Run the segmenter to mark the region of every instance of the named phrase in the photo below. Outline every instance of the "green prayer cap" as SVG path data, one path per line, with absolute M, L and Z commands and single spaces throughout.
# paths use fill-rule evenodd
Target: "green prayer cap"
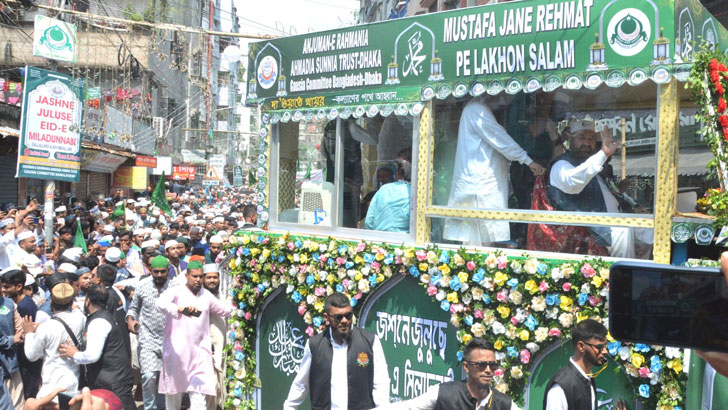
M 125 259 L 126 257 L 125 253 L 122 250 L 120 253 L 120 259 Z
M 193 261 L 189 263 L 188 262 L 187 269 L 188 271 L 192 269 L 203 269 L 203 266 L 202 262 L 198 261 Z
M 167 258 L 163 256 L 159 255 L 155 257 L 154 257 L 151 262 L 151 267 L 154 268 L 168 268 L 169 264 L 169 262 Z
M 189 240 L 185 237 L 181 236 L 176 239 L 176 241 L 179 243 L 183 243 L 181 244 L 189 245 Z

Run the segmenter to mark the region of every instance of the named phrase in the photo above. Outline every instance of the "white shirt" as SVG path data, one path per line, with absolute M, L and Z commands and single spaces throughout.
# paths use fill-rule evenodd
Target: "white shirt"
M 440 384 L 429 387 L 426 393 L 410 400 L 393 404 L 384 408 L 383 410 L 389 409 L 414 410 L 430 410 L 435 409 L 438 397 Z M 492 394 L 492 389 L 487 396 L 476 406 L 475 410 L 486 410 Z M 521 410 L 513 401 L 510 410 Z
M 10 230 L 0 238 L 0 270 L 4 269 L 10 266 L 10 253 L 12 252 L 11 247 L 13 246 L 18 247 L 15 243 L 15 239 L 14 230 Z
M 53 392 L 56 388 L 65 387 L 67 392 L 73 392 L 78 390 L 79 365 L 69 358 L 61 357 L 58 351 L 60 344 L 70 339 L 63 325 L 56 320 L 48 320 L 39 325 L 35 332 L 26 334 L 25 337 L 24 350 L 27 357 L 31 362 L 40 359 L 44 360 L 41 373 L 43 383 L 36 397 L 43 397 Z M 75 338 L 80 342 L 86 322 L 86 316 L 78 310 L 61 312 L 55 315 L 64 321 L 74 333 Z
M 546 405 L 545 410 L 568 410 L 568 403 L 563 388 L 558 383 L 553 385 L 547 394 Z M 589 380 L 591 380 L 574 361 L 572 357 L 568 360 L 579 372 L 583 377 Z M 590 389 L 591 391 L 591 403 L 595 403 L 595 397 L 596 393 L 593 384 Z M 592 408 L 592 410 L 596 410 L 596 408 Z
M 98 320 L 93 320 L 89 323 L 86 338 L 86 350 L 77 352 L 72 357 L 77 364 L 88 364 L 97 362 L 100 359 L 106 339 L 112 328 L 111 323 L 103 319 L 96 319 Z
M 345 340 L 341 345 L 336 343 L 330 333 L 333 350 L 331 376 L 331 410 L 342 409 L 347 409 L 348 403 L 347 368 L 347 356 L 348 344 Z M 377 407 L 389 404 L 389 385 L 390 381 L 385 357 L 382 348 L 380 340 L 376 336 L 372 347 L 373 355 L 373 396 L 374 402 Z M 309 387 L 309 377 L 312 358 L 308 340 L 304 349 L 304 354 L 297 375 L 292 384 L 287 398 L 283 406 L 283 410 L 296 410 L 306 398 Z

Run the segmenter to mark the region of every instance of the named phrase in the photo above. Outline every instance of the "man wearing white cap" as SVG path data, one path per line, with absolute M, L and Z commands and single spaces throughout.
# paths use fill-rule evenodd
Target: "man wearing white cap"
M 151 240 L 147 240 L 149 241 L 145 241 L 141 244 L 142 252 L 142 256 L 137 262 L 130 270 L 136 272 L 140 273 L 142 277 L 146 276 L 152 273 L 150 267 L 151 259 L 158 250 L 158 244 Z
M 208 410 L 214 410 L 218 406 L 222 406 L 225 395 L 225 385 L 224 381 L 225 369 L 225 362 L 223 359 L 223 350 L 225 343 L 225 336 L 227 332 L 227 327 L 226 320 L 222 317 L 215 315 L 210 315 L 210 339 L 212 348 L 213 364 L 217 380 L 217 396 L 206 396 Z M 203 286 L 218 299 L 220 299 L 219 289 L 220 283 L 219 264 L 212 263 L 203 265 Z
M 185 249 L 184 245 L 174 240 L 170 240 L 165 243 L 165 251 L 169 264 L 168 277 L 172 279 L 184 276 L 188 263 L 181 258 L 181 255 L 185 254 L 186 249 Z
M 113 234 L 113 231 L 114 233 L 116 229 L 114 225 L 112 224 L 106 224 L 103 229 L 103 234 L 106 235 L 104 236 Z
M 0 350 L 0 362 L 2 362 L 2 368 L 3 378 L 10 394 L 12 403 L 15 410 L 22 410 L 24 407 L 24 395 L 22 379 L 20 374 L 17 353 L 17 346 L 23 342 L 23 334 L 22 319 L 17 310 L 16 305 L 10 297 L 0 297 L 0 331 L 1 348 Z M 18 268 L 13 267 L 1 271 L 0 275 L 8 274 L 12 272 L 18 272 Z
M 547 190 L 549 198 L 555 208 L 562 211 L 603 212 L 611 213 L 628 212 L 629 204 L 617 189 L 607 163 L 609 159 L 619 148 L 619 141 L 612 141 L 612 131 L 605 127 L 600 133 L 601 149 L 597 149 L 597 138 L 594 121 L 588 120 L 580 120 L 572 119 L 565 132 L 569 137 L 569 150 L 555 160 L 550 172 L 550 185 Z M 635 258 L 635 230 L 625 227 L 590 227 L 589 229 L 597 244 L 607 248 L 612 257 Z M 641 239 L 650 242 L 651 230 L 640 231 Z
M 67 213 L 67 209 L 65 205 L 63 205 L 56 208 L 55 211 L 56 216 L 64 219 Z
M 36 259 L 40 264 L 40 261 L 35 254 L 37 240 L 35 234 L 31 231 L 22 231 L 17 237 L 17 246 L 10 256 L 10 260 L 11 266 L 21 267 L 25 261 Z
M 209 249 L 205 253 L 205 263 L 209 264 L 212 263 L 217 263 L 217 257 L 221 254 L 223 246 L 223 242 L 222 238 L 218 235 L 213 235 L 209 240 Z

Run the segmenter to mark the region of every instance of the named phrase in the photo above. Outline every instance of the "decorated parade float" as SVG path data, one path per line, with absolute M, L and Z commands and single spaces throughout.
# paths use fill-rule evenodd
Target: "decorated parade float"
M 386 353 L 392 401 L 414 398 L 434 384 L 464 377 L 460 363 L 463 345 L 476 336 L 493 341 L 501 364 L 494 385 L 528 409 L 541 408 L 546 383 L 571 353 L 570 333 L 574 323 L 588 317 L 607 321 L 607 292 L 614 247 L 599 240 L 597 233 L 621 227 L 630 236 L 629 257 L 679 265 L 694 255 L 717 258 L 721 229 L 699 210 L 718 215 L 728 205 L 720 178 L 709 177 L 726 172 L 724 144 L 728 135 L 728 121 L 722 87 L 728 86 L 723 50 L 728 47 L 728 31 L 695 0 L 533 0 L 480 6 L 253 43 L 249 50 L 247 104 L 261 106 L 261 150 L 256 171 L 259 218 L 270 230 L 238 234 L 232 241 L 226 267 L 239 281 L 230 293 L 238 308 L 229 332 L 227 408 L 280 409 L 300 363 L 307 338 L 325 329 L 322 301 L 333 291 L 349 294 L 358 325 L 378 334 Z M 609 339 L 609 367 L 597 377 L 599 409 L 614 409 L 617 399 L 626 399 L 629 409 L 728 409 L 728 383 L 695 355 L 681 349 L 625 343 Z M 570 118 L 594 120 L 598 131 L 623 144 L 604 167 L 622 212 L 584 212 L 550 200 L 547 177 L 535 177 L 523 155 L 546 167 L 564 150 L 563 131 Z M 481 128 L 504 130 L 516 144 L 497 148 L 501 153 L 486 157 L 464 125 L 472 113 Z M 384 205 L 373 193 L 397 186 L 399 206 L 384 220 L 375 220 Z M 467 169 L 490 169 L 481 181 L 468 180 Z

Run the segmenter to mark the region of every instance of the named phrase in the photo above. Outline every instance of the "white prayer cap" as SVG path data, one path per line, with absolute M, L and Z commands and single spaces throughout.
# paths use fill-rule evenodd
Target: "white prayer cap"
M 219 232 L 218 231 L 217 236 L 220 236 L 223 240 L 223 241 L 228 238 L 229 238 L 229 233 L 227 231 L 223 230 Z
M 159 248 L 160 244 L 161 244 L 159 240 L 155 239 L 150 239 L 149 243 L 150 242 L 152 242 L 154 247 L 157 248 Z
M 114 241 L 114 237 L 111 235 L 105 235 L 100 238 L 98 242 L 106 242 L 113 243 Z
M 14 219 L 10 218 L 5 218 L 7 219 L 0 220 L 0 228 L 3 228 L 7 226 L 12 223 L 14 223 Z M 62 217 L 61 219 L 60 217 L 61 221 L 63 221 Z
M 573 135 L 578 132 L 587 131 L 595 132 L 595 125 L 593 121 L 589 120 L 580 120 L 574 119 L 569 122 L 570 133 Z
M 162 233 L 158 229 L 154 229 L 150 235 L 151 239 L 158 240 L 160 240 L 162 237 Z
M 69 263 L 63 263 L 59 266 L 58 271 L 61 272 L 72 273 L 76 273 L 77 269 L 75 266 Z
M 169 240 L 165 243 L 165 247 L 166 249 L 168 248 L 175 247 L 179 245 L 179 242 L 175 241 L 177 240 L 171 239 L 173 240 Z
M 127 220 L 131 219 L 135 219 L 136 218 L 136 214 L 131 210 L 130 209 L 126 209 L 125 212 L 125 219 Z
M 213 223 L 224 222 L 224 217 L 220 216 L 219 217 L 215 217 L 212 221 Z
M 180 204 L 176 202 L 175 202 L 171 204 L 171 207 L 174 208 L 179 208 L 180 206 Z
M 159 209 L 156 209 L 156 208 L 152 210 L 152 215 L 155 216 L 159 216 L 160 214 L 160 213 Z
M 188 216 L 184 218 L 186 220 L 184 221 L 188 223 L 188 224 L 193 222 L 196 219 L 192 216 Z
M 238 217 L 238 213 L 236 212 L 232 212 L 231 214 L 230 212 L 230 217 L 236 218 Z
M 207 212 L 209 213 L 205 213 L 204 216 L 205 219 L 210 219 L 214 218 L 214 215 L 215 214 Z
M 142 242 L 141 247 L 143 249 L 151 247 L 157 248 L 156 247 L 155 241 L 151 240 L 147 240 L 147 241 Z
M 62 205 L 55 209 L 56 214 L 57 213 L 64 212 L 67 210 L 66 206 L 64 206 Z
M 28 230 L 21 232 L 17 237 L 17 241 L 18 243 L 26 239 L 33 237 L 35 237 L 35 234 L 31 231 L 26 231 Z
M 157 220 L 158 219 L 154 217 L 150 217 L 152 218 L 149 218 L 149 222 L 152 224 L 156 224 Z
M 26 279 L 24 285 L 25 286 L 31 286 L 34 282 L 35 284 L 35 279 L 33 275 L 34 274 L 27 273 L 26 275 Z M 42 272 L 42 268 L 40 268 L 41 273 Z
M 112 248 L 108 248 L 105 254 L 105 259 L 109 262 L 115 263 L 119 261 L 120 259 L 121 254 L 121 250 L 119 248 L 115 247 L 110 247 Z
M 133 199 L 127 199 L 127 201 L 125 202 L 129 203 L 133 203 L 137 202 Z
M 145 235 L 151 235 L 154 229 L 155 228 L 148 227 L 146 228 L 144 228 Z
M 124 202 L 125 201 L 120 201 L 116 202 L 115 206 L 118 208 L 119 206 L 123 206 Z
M 209 243 L 223 243 L 223 239 L 218 235 L 214 235 L 209 239 Z
M 23 258 L 22 265 L 25 266 L 28 271 L 33 277 L 39 274 L 43 271 L 42 267 L 40 265 L 40 261 L 35 255 L 31 254 Z
M 69 248 L 65 250 L 62 254 L 62 256 L 75 262 L 78 262 L 83 251 L 83 249 L 79 247 L 75 247 L 73 248 Z
M 210 264 L 205 264 L 203 267 L 203 274 L 206 274 L 212 272 L 219 272 L 219 268 L 218 264 L 212 263 Z
M 145 234 L 145 232 L 143 228 L 138 228 L 134 230 L 133 233 L 134 236 L 143 235 Z
M 115 228 L 112 224 L 108 224 L 104 226 L 103 231 L 112 232 L 116 231 L 115 230 Z

